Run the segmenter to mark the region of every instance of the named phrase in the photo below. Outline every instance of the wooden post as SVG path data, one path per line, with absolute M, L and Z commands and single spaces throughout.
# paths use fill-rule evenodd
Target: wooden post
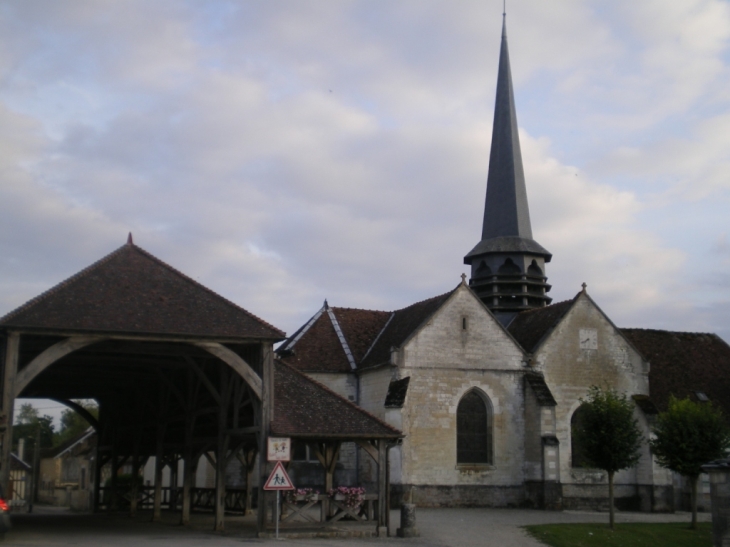
M 139 449 L 140 445 L 139 432 L 136 433 L 134 444 L 132 462 L 132 483 L 131 488 L 130 511 L 130 517 L 135 518 L 137 513 L 139 489 L 139 469 L 140 465 L 139 460 Z
M 99 400 L 99 415 L 98 420 L 99 426 L 97 430 L 94 465 L 93 512 L 98 512 L 101 504 L 101 484 L 102 468 L 103 468 L 101 447 L 102 445 L 102 441 L 105 435 L 105 408 L 103 402 Z
M 387 469 L 388 462 L 387 453 L 387 443 L 385 439 L 378 440 L 378 518 L 377 531 L 379 537 L 388 537 L 388 516 L 387 512 L 388 506 L 387 500 L 388 492 Z
M 118 459 L 115 433 L 112 429 L 111 440 L 111 469 L 110 492 L 110 496 L 107 509 L 109 512 L 116 511 L 118 506 L 117 503 L 117 483 Z
M 228 365 L 220 363 L 220 383 L 219 392 L 220 396 L 218 418 L 218 428 L 216 470 L 215 515 L 214 531 L 223 531 L 225 526 L 224 520 L 225 512 L 225 488 L 227 455 L 229 440 L 229 436 L 226 432 L 228 428 L 228 414 L 231 391 L 233 381 L 229 374 Z
M 265 532 L 266 520 L 266 507 L 265 492 L 263 488 L 268 477 L 266 456 L 267 452 L 266 444 L 270 431 L 270 424 L 273 419 L 274 391 L 274 375 L 273 344 L 264 344 L 263 348 L 262 371 L 262 388 L 260 420 L 259 441 L 259 481 L 258 500 L 257 529 L 259 533 Z
M 12 425 L 13 419 L 15 379 L 17 372 L 20 338 L 20 334 L 16 332 L 9 332 L 6 339 L 4 361 L 2 400 L 2 416 L 5 422 L 5 428 L 2 434 L 2 459 L 0 463 L 0 482 L 7 496 L 10 491 L 10 462 L 13 437 Z
M 164 464 L 164 439 L 166 424 L 161 421 L 158 424 L 156 440 L 155 467 L 155 480 L 154 501 L 152 522 L 161 522 L 162 486 L 162 479 Z
M 192 408 L 190 407 L 186 410 L 185 427 L 184 454 L 183 486 L 181 521 L 181 525 L 188 525 L 190 520 L 191 508 L 191 492 L 194 475 L 194 468 L 192 442 L 194 423 Z
M 239 460 L 244 467 L 246 472 L 246 490 L 244 504 L 244 516 L 251 514 L 252 510 L 253 483 L 253 469 L 257 452 L 257 447 L 253 447 L 249 448 L 244 448 L 242 453 L 236 453 Z
M 177 506 L 177 497 L 179 459 L 177 453 L 170 455 L 170 459 L 168 464 L 170 468 L 170 476 L 169 509 L 172 510 L 176 510 Z

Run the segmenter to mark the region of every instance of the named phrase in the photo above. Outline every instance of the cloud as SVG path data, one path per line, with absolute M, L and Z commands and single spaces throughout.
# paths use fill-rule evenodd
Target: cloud
M 141 2 L 119 3 L 67 2 L 61 5 L 33 1 L 3 4 L 0 20 L 0 178 L 1 314 L 120 246 L 131 229 L 137 244 L 279 327 L 292 331 L 328 298 L 336 305 L 393 309 L 453 288 L 465 268 L 461 259 L 479 239 L 485 185 L 500 29 L 501 3 L 428 1 L 359 1 Z M 634 326 L 713 324 L 715 302 L 690 266 L 700 260 L 709 265 L 705 275 L 721 281 L 724 269 L 699 254 L 710 253 L 723 221 L 721 205 L 727 196 L 727 4 L 713 0 L 632 3 L 569 1 L 558 3 L 532 2 L 509 5 L 508 28 L 535 238 L 555 254 L 547 271 L 557 299 L 573 296 L 582 282 L 617 322 Z

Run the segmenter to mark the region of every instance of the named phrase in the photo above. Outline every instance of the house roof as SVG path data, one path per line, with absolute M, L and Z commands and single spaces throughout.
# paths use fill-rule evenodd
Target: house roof
M 726 416 L 730 419 L 730 346 L 715 334 L 677 332 L 643 329 L 621 329 L 622 332 L 650 363 L 649 382 L 651 400 L 661 412 L 667 409 L 670 395 L 680 398 L 689 398 L 698 402 L 698 393 L 704 393 L 709 400 L 722 408 Z
M 524 311 L 518 314 L 508 326 L 508 331 L 527 352 L 532 353 L 537 349 L 542 341 L 562 319 L 571 307 L 577 298 L 582 293 L 578 293 L 575 298 L 537 309 Z
M 326 302 L 323 308 L 317 312 L 314 317 L 279 347 L 277 351 L 281 360 L 302 371 L 311 372 L 352 372 L 353 368 L 347 354 L 349 352 L 355 363 L 359 363 L 390 317 L 390 312 L 345 308 L 330 307 Z M 340 329 L 342 339 L 338 334 L 334 324 Z
M 284 337 L 283 332 L 188 277 L 132 243 L 130 238 L 128 243 L 80 272 L 38 296 L 0 319 L 0 327 L 12 327 L 49 330 L 177 335 L 224 338 L 248 338 L 278 340 Z
M 277 352 L 281 360 L 302 371 L 311 372 L 352 372 L 354 363 L 356 369 L 362 369 L 389 362 L 391 348 L 401 346 L 448 298 L 454 291 L 419 302 L 395 312 L 329 307 L 327 303 L 301 328 L 278 348 Z M 353 363 L 348 359 L 348 352 L 352 357 Z M 343 337 L 337 333 L 338 328 Z
M 274 417 L 271 424 L 272 434 L 302 438 L 333 438 L 344 439 L 367 438 L 401 438 L 403 433 L 393 427 L 281 361 L 275 360 L 275 372 Z

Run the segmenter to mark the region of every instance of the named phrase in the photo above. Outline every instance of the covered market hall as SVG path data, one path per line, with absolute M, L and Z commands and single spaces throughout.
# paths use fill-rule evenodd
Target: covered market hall
M 92 511 L 141 511 L 143 502 L 151 509 L 151 521 L 160 520 L 163 510 L 177 513 L 181 524 L 189 524 L 192 512 L 205 509 L 214 514 L 214 530 L 224 530 L 226 515 L 256 513 L 257 532 L 263 535 L 275 525 L 274 495 L 262 489 L 272 465 L 263 457 L 268 436 L 290 437 L 294 442 L 306 443 L 321 464 L 324 492 L 335 487 L 335 469 L 341 444 L 352 443 L 371 459 L 376 479 L 371 484 L 361 513 L 321 496 L 300 503 L 290 500 L 288 517 L 303 515 L 310 526 L 321 526 L 343 517 L 371 523 L 374 533 L 388 534 L 388 449 L 402 437 L 402 433 L 275 358 L 274 344 L 284 339 L 285 333 L 212 291 L 135 245 L 130 234 L 126 244 L 92 265 L 0 318 L 0 358 L 2 391 L 0 482 L 8 492 L 13 442 L 13 409 L 16 398 L 55 399 L 84 414 L 76 400 L 94 399 L 99 407 L 98 419 L 84 415 L 95 430 L 96 440 L 89 479 Z M 154 481 L 147 489 L 136 479 L 125 489 L 117 481 L 122 467 L 137 478 L 147 461 L 154 461 Z M 214 468 L 214 485 L 204 497 L 193 481 L 200 460 Z M 226 485 L 226 469 L 236 460 L 242 468 L 246 486 L 233 492 Z M 173 482 L 163 487 L 163 470 L 167 467 Z M 320 504 L 320 518 L 312 518 L 312 505 Z

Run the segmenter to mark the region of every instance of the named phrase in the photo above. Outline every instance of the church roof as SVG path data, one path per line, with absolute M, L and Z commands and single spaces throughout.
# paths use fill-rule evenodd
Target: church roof
M 481 240 L 465 257 L 465 263 L 470 264 L 473 257 L 489 253 L 510 253 L 514 252 L 544 256 L 548 263 L 552 257 L 551 253 L 534 240 L 515 236 L 502 236 L 493 238 Z
M 248 338 L 278 340 L 285 336 L 283 332 L 195 281 L 132 243 L 131 238 L 128 243 L 80 272 L 55 286 L 0 319 L 0 328 L 7 327 L 46 330 L 177 335 L 224 338 Z
M 277 349 L 280 359 L 301 371 L 310 372 L 351 372 L 356 369 L 367 368 L 389 362 L 391 348 L 401 346 L 448 298 L 454 291 L 419 302 L 395 312 L 329 307 L 327 303 L 301 328 Z
M 360 364 L 360 368 L 366 368 L 390 362 L 391 348 L 398 348 L 423 324 L 434 314 L 453 293 L 456 289 L 446 293 L 414 304 L 393 313 L 393 316 L 374 343 L 372 348 Z
M 522 238 L 532 239 L 532 235 L 520 146 L 506 31 L 506 22 L 503 22 L 492 137 L 482 238 L 486 239 L 503 236 L 518 236 Z
M 281 361 L 275 360 L 275 374 L 274 415 L 271 427 L 273 435 L 298 437 L 325 438 L 398 438 L 403 436 L 401 432 L 388 424 Z
M 688 397 L 696 401 L 703 401 L 703 394 L 708 399 L 722 408 L 726 416 L 730 420 L 730 346 L 715 334 L 678 332 L 643 329 L 621 329 L 622 332 L 650 363 L 649 382 L 651 400 L 661 412 L 667 409 L 670 395 L 680 398 Z
M 533 353 L 538 347 L 542 341 L 561 320 L 572 306 L 580 292 L 575 298 L 540 308 L 524 311 L 516 315 L 516 316 L 508 326 L 507 330 L 528 353 Z

